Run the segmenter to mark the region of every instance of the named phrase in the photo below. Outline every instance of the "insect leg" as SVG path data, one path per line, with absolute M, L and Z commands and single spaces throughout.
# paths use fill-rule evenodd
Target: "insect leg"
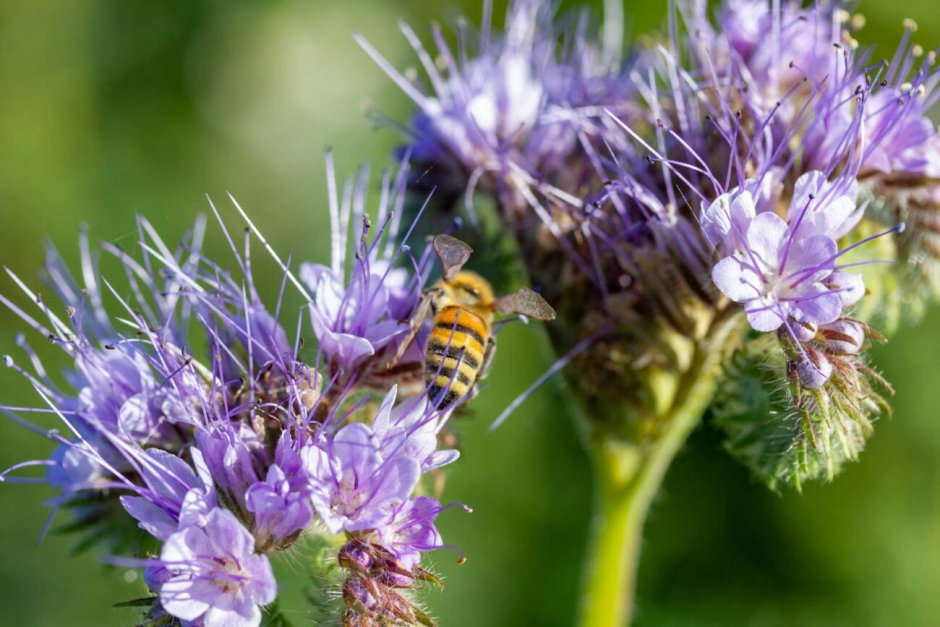
M 484 350 L 483 360 L 477 376 L 477 381 L 484 379 L 488 374 L 492 366 L 496 351 L 496 341 L 495 337 L 491 335 L 487 340 L 486 346 Z
M 389 361 L 388 368 L 394 368 L 398 362 L 410 346 L 425 320 L 431 312 L 432 306 L 432 297 L 429 293 L 425 293 L 417 308 L 415 313 L 409 321 L 410 328 L 407 337 L 401 343 L 394 357 Z

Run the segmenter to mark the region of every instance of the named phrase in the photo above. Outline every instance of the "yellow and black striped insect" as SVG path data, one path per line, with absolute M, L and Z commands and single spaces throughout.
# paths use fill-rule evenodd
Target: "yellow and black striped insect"
M 508 295 L 495 297 L 490 282 L 474 272 L 462 269 L 473 251 L 469 245 L 451 236 L 439 235 L 433 239 L 433 246 L 443 269 L 443 278 L 425 291 L 425 297 L 412 324 L 417 329 L 429 313 L 433 317 L 425 351 L 425 380 L 429 397 L 439 409 L 445 409 L 470 392 L 477 381 L 485 377 L 495 353 L 495 339 L 492 334 L 493 314 L 518 314 L 541 320 L 555 319 L 555 312 L 541 296 L 526 287 Z

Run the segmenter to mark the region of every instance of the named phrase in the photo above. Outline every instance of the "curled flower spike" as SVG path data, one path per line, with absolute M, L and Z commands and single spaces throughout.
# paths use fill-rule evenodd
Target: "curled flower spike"
M 848 318 L 841 318 L 830 324 L 815 328 L 793 324 L 798 341 L 787 332 L 764 336 L 745 345 L 726 366 L 726 374 L 711 409 L 719 426 L 727 433 L 726 448 L 774 489 L 789 485 L 800 488 L 810 480 L 831 480 L 847 462 L 857 459 L 873 429 L 873 421 L 880 414 L 891 411 L 884 397 L 893 391 L 890 385 L 865 362 L 864 353 L 870 340 L 883 341 L 883 337 L 862 322 Z M 781 385 L 779 371 L 787 372 L 786 384 Z
M 204 257 L 193 246 L 202 238 L 202 221 L 181 249 L 173 252 L 142 219 L 141 262 L 110 246 L 127 274 L 136 303 L 127 302 L 105 282 L 124 313 L 114 317 L 104 308 L 93 258 L 83 237 L 84 289 L 54 260 L 50 265 L 53 284 L 69 305 L 69 322 L 59 319 L 19 278 L 13 278 L 49 321 L 44 323 L 7 298 L 2 301 L 38 332 L 53 338 L 72 360 L 71 392 L 58 387 L 23 340 L 34 375 L 10 357 L 3 361 L 31 381 L 47 408 L 4 408 L 55 415 L 65 426 L 69 437 L 49 432 L 59 447 L 50 459 L 16 464 L 2 475 L 6 481 L 37 481 L 11 474 L 35 465 L 47 468 L 46 481 L 62 491 L 52 504 L 74 511 L 77 526 L 116 551 L 133 551 L 147 559 L 112 558 L 112 562 L 146 566 L 145 579 L 152 592 L 148 617 L 208 626 L 259 625 L 278 591 L 267 556 L 305 550 L 300 536 L 324 537 L 332 558 L 320 551 L 309 563 L 321 570 L 326 604 L 340 605 L 342 589 L 348 602 L 327 612 L 354 622 L 378 612 L 401 621 L 432 621 L 415 603 L 413 591 L 423 582 L 441 582 L 419 564 L 425 552 L 445 547 L 434 522 L 442 508 L 436 499 L 417 495 L 424 474 L 436 473 L 459 456 L 455 450 L 439 450 L 439 435 L 454 407 L 441 411 L 429 400 L 423 381 L 424 360 L 409 321 L 419 302 L 431 259 L 428 251 L 415 259 L 398 233 L 398 214 L 405 177 L 384 177 L 378 232 L 372 235 L 365 211 L 365 176 L 348 188 L 342 204 L 332 203 L 335 222 L 332 265 L 302 264 L 298 278 L 250 222 L 243 248 L 237 247 L 214 206 L 241 276 Z M 267 307 L 258 292 L 250 258 L 252 241 L 257 238 L 284 272 L 275 307 Z M 336 547 L 352 541 L 364 543 L 375 562 L 364 571 L 336 573 Z M 293 340 L 280 322 L 288 283 L 305 299 Z M 317 342 L 311 361 L 301 349 L 305 315 L 310 315 Z M 191 339 L 206 349 L 202 358 L 186 348 Z M 344 239 L 351 224 L 357 244 L 347 247 Z M 18 422 L 44 435 L 46 431 L 16 416 Z M 155 276 L 166 277 L 166 285 L 144 284 Z M 340 553 L 339 560 L 347 570 L 353 562 Z
M 836 5 L 734 0 L 721 6 L 714 21 L 704 2 L 678 2 L 668 42 L 636 51 L 628 64 L 606 53 L 590 72 L 575 58 L 555 50 L 590 49 L 586 28 L 570 40 L 558 32 L 547 9 L 529 1 L 510 3 L 504 33 L 494 37 L 486 26 L 478 49 L 465 48 L 445 74 L 428 64 L 428 92 L 402 78 L 367 44 L 367 50 L 419 106 L 403 154 L 425 155 L 447 171 L 454 194 L 484 192 L 492 197 L 507 232 L 514 235 L 530 278 L 560 315 L 548 331 L 563 362 L 572 361 L 568 379 L 590 415 L 590 440 L 619 442 L 647 450 L 670 432 L 671 391 L 718 378 L 720 355 L 771 333 L 787 356 L 777 364 L 778 385 L 794 381 L 804 390 L 856 387 L 877 408 L 877 378 L 864 373 L 864 344 L 848 320 L 874 307 L 857 267 L 870 266 L 867 277 L 895 265 L 896 254 L 882 254 L 902 229 L 895 220 L 882 229 L 870 227 L 879 203 L 871 199 L 871 181 L 903 168 L 921 178 L 931 167 L 932 157 L 917 158 L 933 141 L 922 116 L 932 97 L 932 59 L 917 61 L 906 36 L 893 62 L 881 68 L 853 38 L 858 25 Z M 529 151 L 549 120 L 560 120 L 579 138 L 575 147 L 558 140 L 551 145 L 567 151 L 562 161 L 534 158 Z M 520 33 L 526 36 L 529 64 L 544 53 L 541 73 L 513 70 Z M 580 97 L 555 99 L 552 76 L 576 77 L 566 85 Z M 541 82 L 517 93 L 504 86 L 502 71 L 518 71 L 518 85 Z M 591 77 L 614 88 L 580 89 Z M 422 59 L 426 56 L 410 30 L 406 32 Z M 614 93 L 624 96 L 615 108 L 608 97 Z M 805 406 L 801 391 L 789 400 Z M 851 403 L 843 409 L 869 414 Z M 517 132 L 505 132 L 512 120 Z

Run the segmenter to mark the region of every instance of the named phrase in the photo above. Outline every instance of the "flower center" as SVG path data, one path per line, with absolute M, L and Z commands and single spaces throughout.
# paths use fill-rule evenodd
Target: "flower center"
M 248 573 L 243 569 L 238 561 L 234 557 L 225 557 L 215 558 L 216 566 L 216 577 L 211 581 L 215 586 L 225 594 L 233 594 L 240 588 L 243 580 L 247 577 Z
M 338 515 L 349 516 L 357 511 L 364 503 L 366 499 L 366 495 L 359 489 L 358 483 L 353 476 L 346 476 L 339 482 L 339 489 L 333 495 L 331 499 L 331 511 Z

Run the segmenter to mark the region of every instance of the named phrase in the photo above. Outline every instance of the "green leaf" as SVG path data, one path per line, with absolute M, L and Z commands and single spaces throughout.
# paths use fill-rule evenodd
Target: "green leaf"
M 157 599 L 159 597 L 153 596 L 143 597 L 131 600 L 116 603 L 112 606 L 115 608 L 142 607 L 151 607 Z

